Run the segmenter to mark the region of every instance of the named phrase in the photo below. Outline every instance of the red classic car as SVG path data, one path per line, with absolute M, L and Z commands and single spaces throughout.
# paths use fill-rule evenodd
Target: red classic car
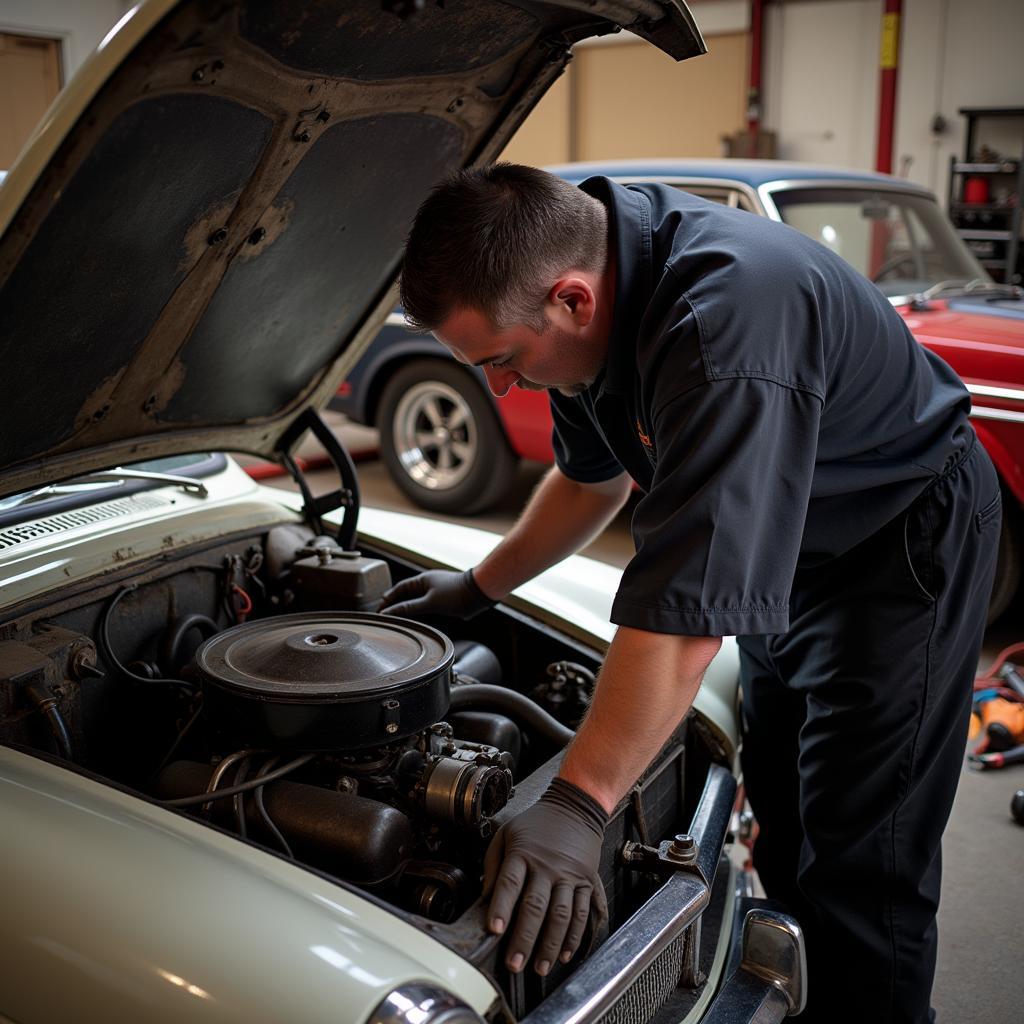
M 953 229 L 930 191 L 900 179 L 880 174 L 766 161 L 720 160 L 658 161 L 567 164 L 549 169 L 574 183 L 599 173 L 623 182 L 660 181 L 755 214 L 786 222 L 840 254 L 878 286 L 898 310 L 917 339 L 943 357 L 961 376 L 973 396 L 973 424 L 999 471 L 1006 497 L 999 570 L 990 609 L 993 617 L 1006 608 L 1019 583 L 1021 514 L 1024 496 L 1024 295 L 1018 287 L 996 284 Z M 396 483 L 413 501 L 430 510 L 461 514 L 478 513 L 498 499 L 511 481 L 518 458 L 552 462 L 550 417 L 546 394 L 515 389 L 498 400 L 488 392 L 482 373 L 457 365 L 435 339 L 409 332 L 397 311 L 355 368 L 333 406 L 358 422 L 377 425 L 381 432 L 381 454 Z

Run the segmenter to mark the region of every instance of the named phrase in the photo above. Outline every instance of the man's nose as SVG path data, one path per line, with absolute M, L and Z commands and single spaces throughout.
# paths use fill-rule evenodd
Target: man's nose
M 519 373 L 506 368 L 495 369 L 484 366 L 482 368 L 489 388 L 496 397 L 500 398 L 506 395 L 519 379 Z

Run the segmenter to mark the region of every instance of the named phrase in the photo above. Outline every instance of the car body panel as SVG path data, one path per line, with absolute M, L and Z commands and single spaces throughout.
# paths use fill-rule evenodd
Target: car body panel
M 178 547 L 203 543 L 230 533 L 263 530 L 287 517 L 279 501 L 269 500 L 271 492 L 262 491 L 236 463 L 229 459 L 225 471 L 205 480 L 209 494 L 202 498 L 177 488 L 158 488 L 125 498 L 108 500 L 81 512 L 50 514 L 40 510 L 39 516 L 0 530 L 0 606 L 5 607 L 38 598 L 105 573 L 121 571 L 173 552 Z
M 210 6 L 198 0 L 149 0 L 126 14 L 60 96 L 0 187 L 0 332 L 9 371 L 0 391 L 9 418 L 0 459 L 0 495 L 118 463 L 198 450 L 242 450 L 270 458 L 299 441 L 288 430 L 306 408 L 324 405 L 394 305 L 394 281 L 411 216 L 431 186 L 454 168 L 493 159 L 568 61 L 572 42 L 625 25 L 680 58 L 706 50 L 684 2 L 655 2 L 503 4 L 496 0 L 384 10 L 371 0 L 275 3 L 247 0 Z M 44 370 L 72 362 L 79 372 L 53 376 Z
M 389 991 L 408 980 L 433 981 L 453 991 L 482 1014 L 497 996 L 491 983 L 469 963 L 414 926 L 362 896 L 275 855 L 167 809 L 19 751 L 0 747 L 0 800 L 4 808 L 5 838 L 0 859 L 5 881 L 4 913 L 0 918 L 0 1011 L 22 1024 L 143 1020 L 150 1022 L 311 1022 L 364 1020 Z
M 660 159 L 631 159 L 572 163 L 548 166 L 548 170 L 575 183 L 595 175 L 602 175 L 625 181 L 667 181 L 679 179 L 731 180 L 758 189 L 765 185 L 786 181 L 825 180 L 832 182 L 855 180 L 866 182 L 891 183 L 897 179 L 879 172 L 853 171 L 832 166 L 770 160 L 691 158 L 664 158 Z M 927 189 L 912 183 L 900 181 L 907 189 L 930 195 Z

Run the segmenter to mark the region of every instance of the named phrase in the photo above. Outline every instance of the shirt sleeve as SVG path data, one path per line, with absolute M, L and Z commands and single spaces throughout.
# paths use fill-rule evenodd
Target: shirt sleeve
M 549 399 L 553 422 L 552 441 L 556 465 L 564 475 L 575 481 L 583 483 L 597 483 L 612 479 L 623 472 L 623 468 L 611 451 L 602 433 L 583 407 L 580 400 L 549 391 Z
M 610 617 L 615 623 L 655 632 L 702 636 L 781 633 L 789 629 L 789 597 L 801 542 L 814 467 L 822 400 L 814 393 L 756 377 L 735 377 L 703 383 L 675 397 L 660 409 L 652 423 L 658 460 L 651 489 L 636 507 L 632 526 L 636 553 L 624 572 Z

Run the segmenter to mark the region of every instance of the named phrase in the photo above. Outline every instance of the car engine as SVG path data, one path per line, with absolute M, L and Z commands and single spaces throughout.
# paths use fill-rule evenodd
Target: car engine
M 431 920 L 450 921 L 467 907 L 479 892 L 480 863 L 497 813 L 506 806 L 520 773 L 565 745 L 595 683 L 592 668 L 564 659 L 550 661 L 527 695 L 504 687 L 500 657 L 486 644 L 467 638 L 455 640 L 432 626 L 375 612 L 393 577 L 388 562 L 338 548 L 331 539 L 288 525 L 240 551 L 116 587 L 109 596 L 7 625 L 0 649 L 4 703 L 0 726 L 4 742 L 41 749 L 352 884 Z
M 516 1014 L 536 1004 L 575 967 L 558 964 L 547 978 L 506 975 L 485 924 L 481 889 L 484 852 L 496 827 L 539 796 L 557 771 L 560 755 L 587 709 L 600 659 L 593 649 L 531 617 L 501 605 L 470 620 L 423 623 L 379 613 L 381 595 L 393 583 L 420 568 L 388 553 L 351 552 L 295 523 L 199 548 L 168 547 L 166 558 L 71 586 L 51 600 L 16 609 L 0 626 L 0 741 L 115 785 L 277 854 L 386 904 L 498 977 Z M 629 842 L 656 843 L 689 821 L 712 763 L 723 755 L 691 715 L 608 823 L 602 870 L 614 930 L 661 884 L 656 874 L 631 868 L 621 854 Z

